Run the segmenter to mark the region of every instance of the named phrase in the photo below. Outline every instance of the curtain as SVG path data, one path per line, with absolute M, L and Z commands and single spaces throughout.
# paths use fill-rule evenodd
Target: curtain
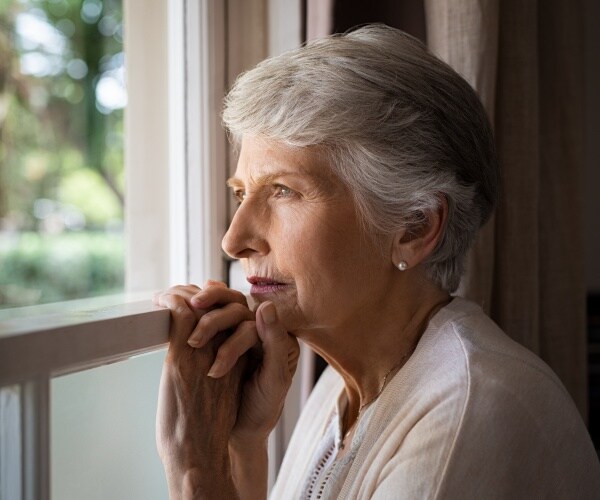
M 494 126 L 502 175 L 500 202 L 493 220 L 483 229 L 469 257 L 466 275 L 459 293 L 480 303 L 510 336 L 542 357 L 560 377 L 582 413 L 586 417 L 587 387 L 585 320 L 585 287 L 582 222 L 583 120 L 583 45 L 582 6 L 580 2 L 500 0 L 424 0 L 429 47 L 466 78 L 480 94 Z
M 467 271 L 458 293 L 479 303 L 507 334 L 545 360 L 561 379 L 585 418 L 587 414 L 587 383 L 585 321 L 585 287 L 582 222 L 583 120 L 583 25 L 581 1 L 540 0 L 412 0 L 405 2 L 384 1 L 377 3 L 377 11 L 361 2 L 307 0 L 307 38 L 311 39 L 335 31 L 343 31 L 353 25 L 377 21 L 401 28 L 427 41 L 431 50 L 457 70 L 478 92 L 494 127 L 502 173 L 500 201 L 495 214 L 481 231 L 468 257 Z

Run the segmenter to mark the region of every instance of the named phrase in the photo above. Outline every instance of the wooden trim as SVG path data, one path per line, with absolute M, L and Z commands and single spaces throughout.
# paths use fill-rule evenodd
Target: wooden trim
M 169 173 L 168 177 L 169 195 L 168 205 L 169 217 L 169 277 L 170 283 L 189 283 L 189 251 L 187 243 L 188 239 L 187 178 L 188 161 L 187 156 L 187 142 L 188 142 L 186 109 L 187 105 L 186 82 L 186 0 L 170 0 L 168 4 L 168 36 L 169 120 L 168 128 L 169 132 Z
M 134 355 L 159 349 L 165 346 L 168 340 L 169 311 L 155 307 L 150 300 L 140 302 L 122 303 L 111 306 L 89 307 L 85 310 L 78 310 L 68 303 L 63 304 L 64 311 L 48 314 L 25 316 L 9 320 L 0 321 L 0 387 L 43 377 L 49 378 L 125 359 Z M 26 308 L 31 311 L 36 308 Z
M 221 124 L 221 108 L 225 90 L 226 37 L 224 2 L 217 0 L 186 0 L 185 71 L 186 118 L 187 206 L 187 221 L 188 281 L 201 285 L 208 279 L 225 279 L 225 262 L 221 249 L 221 240 L 227 226 L 226 207 L 226 136 Z
M 167 2 L 133 0 L 123 2 L 125 25 L 125 46 L 128 101 L 125 110 L 125 150 L 126 200 L 125 209 L 126 267 L 126 290 L 135 291 L 165 288 L 169 283 L 169 174 L 168 164 L 169 158 L 168 87 L 169 79 L 167 31 Z

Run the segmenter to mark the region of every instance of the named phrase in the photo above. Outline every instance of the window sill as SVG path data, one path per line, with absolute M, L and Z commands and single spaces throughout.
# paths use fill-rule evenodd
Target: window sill
M 54 377 L 126 359 L 135 355 L 157 350 L 166 346 L 168 340 L 169 314 L 168 310 L 156 307 L 150 300 L 132 301 L 141 296 L 137 293 L 136 297 L 113 296 L 0 311 L 0 387 L 42 377 Z

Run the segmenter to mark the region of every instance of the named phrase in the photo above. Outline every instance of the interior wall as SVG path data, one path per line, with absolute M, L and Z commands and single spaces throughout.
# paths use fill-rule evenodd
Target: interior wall
M 597 27 L 597 21 L 600 17 L 600 3 L 595 0 L 585 0 L 584 20 L 585 24 L 585 74 L 586 79 L 585 92 L 585 127 L 586 133 L 584 185 L 584 223 L 586 251 L 586 271 L 587 287 L 589 292 L 600 293 L 600 95 L 598 91 L 600 87 L 600 31 Z
M 381 22 L 403 30 L 424 42 L 426 41 L 425 15 L 423 0 L 385 1 L 371 2 L 367 10 L 363 1 L 343 1 L 334 2 L 333 17 L 334 21 L 333 32 L 342 33 L 355 26 L 375 22 Z

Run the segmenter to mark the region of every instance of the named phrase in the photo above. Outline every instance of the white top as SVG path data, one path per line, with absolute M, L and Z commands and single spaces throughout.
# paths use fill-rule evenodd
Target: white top
M 341 449 L 344 437 L 343 428 L 343 418 L 348 402 L 345 391 L 342 391 L 338 399 L 333 413 L 330 418 L 325 430 L 309 466 L 311 473 L 306 480 L 300 497 L 304 500 L 318 500 L 337 497 L 359 449 L 375 407 L 372 403 L 360 415 L 348 452 L 341 458 L 336 457 Z
M 557 498 L 600 499 L 600 464 L 584 424 L 569 395 L 551 369 L 532 353 L 507 337 L 474 303 L 456 298 L 434 316 L 411 357 L 389 383 L 375 403 L 347 473 L 343 474 L 337 499 L 503 498 Z M 295 430 L 271 495 L 272 499 L 297 499 L 302 497 L 322 440 L 327 438 L 327 429 L 344 386 L 342 378 L 329 367 L 321 377 L 303 411 Z

